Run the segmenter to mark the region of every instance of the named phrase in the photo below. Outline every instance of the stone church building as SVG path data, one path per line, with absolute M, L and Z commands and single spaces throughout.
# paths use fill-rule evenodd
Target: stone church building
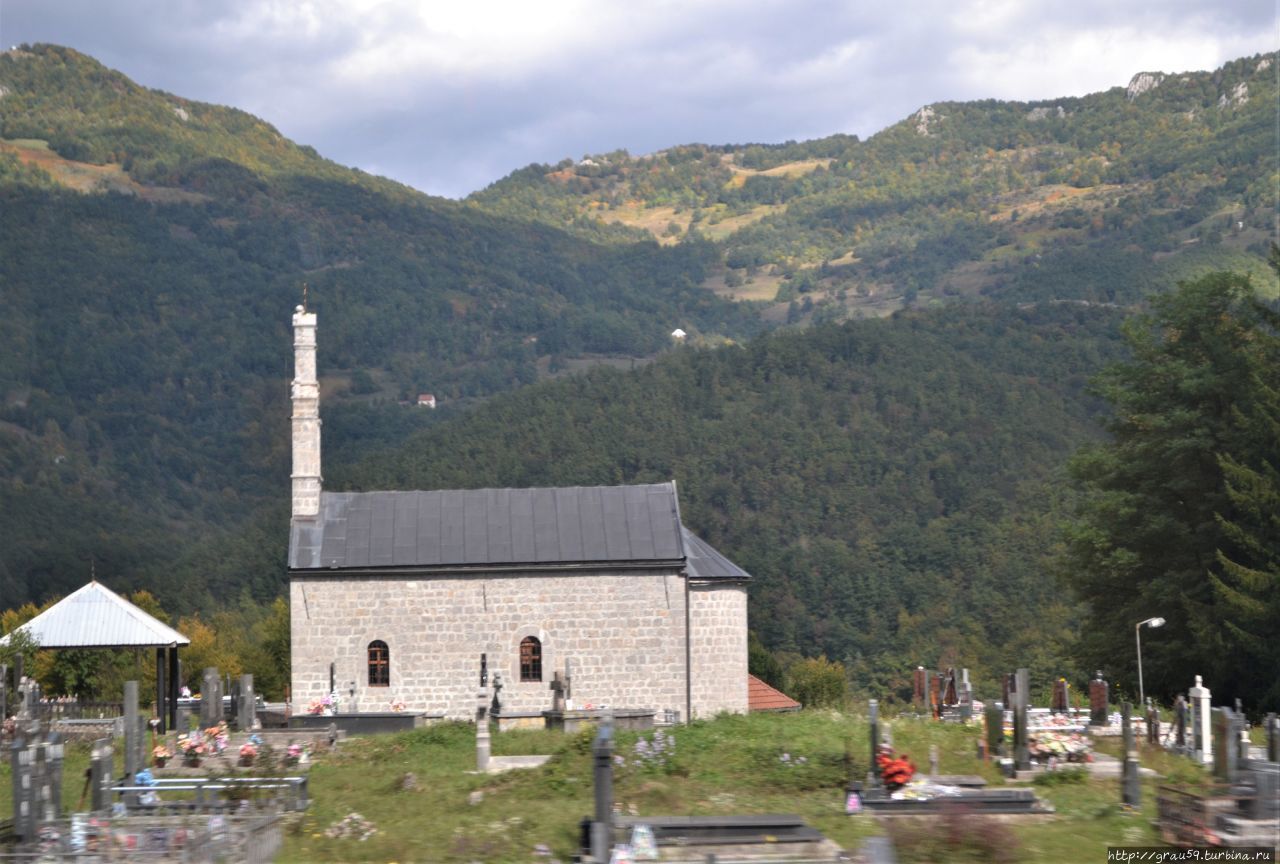
M 292 384 L 292 512 L 289 551 L 292 701 L 298 712 L 330 691 L 330 670 L 344 710 L 350 709 L 351 692 L 360 711 L 384 711 L 398 701 L 406 708 L 461 719 L 474 717 L 481 654 L 502 678 L 506 712 L 534 712 L 551 708 L 551 675 L 571 664 L 574 707 L 646 708 L 678 712 L 682 718 L 748 710 L 746 583 L 750 576 L 682 525 L 675 482 L 630 486 L 380 492 L 324 492 L 321 479 L 319 389 L 316 374 L 316 315 L 298 307 L 294 315 L 295 378 Z

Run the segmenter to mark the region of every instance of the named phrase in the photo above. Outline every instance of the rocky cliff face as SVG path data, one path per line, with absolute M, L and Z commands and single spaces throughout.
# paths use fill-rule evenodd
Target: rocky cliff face
M 1133 76 L 1126 89 L 1126 96 L 1129 101 L 1133 101 L 1140 95 L 1156 88 L 1164 81 L 1166 76 L 1162 73 L 1142 72 Z

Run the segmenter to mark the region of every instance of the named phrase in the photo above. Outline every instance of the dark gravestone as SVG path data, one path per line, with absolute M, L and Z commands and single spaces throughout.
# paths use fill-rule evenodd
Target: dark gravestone
M 1148 706 L 1146 713 L 1146 739 L 1149 744 L 1158 744 L 1160 739 L 1160 721 L 1158 709 L 1153 706 Z
M 1131 719 L 1132 707 L 1129 702 L 1124 702 L 1121 707 L 1122 715 L 1122 728 L 1125 756 L 1122 771 L 1122 801 L 1124 805 L 1135 808 L 1140 807 L 1141 792 L 1139 777 L 1139 762 L 1136 748 Z
M 554 673 L 553 679 L 548 688 L 553 692 L 553 700 L 552 711 L 563 713 L 565 710 L 565 682 L 562 674 L 558 671 Z
M 1015 681 L 1013 673 L 1009 673 L 1004 676 L 1002 683 L 1002 703 L 1012 710 L 1013 703 L 1013 694 L 1015 687 Z
M 500 671 L 495 671 L 493 675 L 493 696 L 490 705 L 490 715 L 496 718 L 501 718 L 503 711 L 503 702 L 502 691 L 504 687 L 502 676 Z
M 1174 708 L 1175 740 L 1176 745 L 1180 752 L 1185 752 L 1187 748 L 1187 736 L 1188 706 L 1183 695 L 1179 694 L 1175 699 Z
M 881 742 L 877 700 L 869 700 L 868 706 L 869 714 L 869 750 L 870 760 L 866 783 L 867 789 L 879 789 L 881 785 L 881 776 L 877 760 L 880 753 Z
M 913 705 L 916 711 L 920 713 L 924 709 L 927 684 L 927 674 L 925 670 L 922 666 L 917 666 L 913 673 Z
M 1267 760 L 1273 762 L 1280 762 L 1280 716 L 1274 713 L 1267 714 L 1266 722 Z
M 1050 709 L 1054 713 L 1066 713 L 1069 709 L 1068 685 L 1064 678 L 1059 678 L 1053 684 Z
M 1031 769 L 1028 734 L 1029 684 L 1029 669 L 1020 667 L 1015 674 L 1014 707 L 1014 751 L 1015 769 L 1021 771 Z
M 1109 686 L 1102 676 L 1102 671 L 1096 671 L 1095 679 L 1089 684 L 1090 712 L 1090 725 L 1097 726 L 1106 726 L 1108 722 Z
M 594 819 L 591 826 L 591 853 L 596 862 L 610 861 L 610 851 L 613 846 L 613 728 L 611 723 L 605 722 L 600 725 L 593 746 Z
M 1003 703 L 996 702 L 985 704 L 984 709 L 986 728 L 986 742 L 987 752 L 990 758 L 996 758 L 1002 754 L 1004 740 L 1003 719 Z
M 1239 742 L 1234 713 L 1231 709 L 1224 706 L 1213 710 L 1213 773 L 1216 778 L 1225 783 L 1234 783 L 1237 774 Z

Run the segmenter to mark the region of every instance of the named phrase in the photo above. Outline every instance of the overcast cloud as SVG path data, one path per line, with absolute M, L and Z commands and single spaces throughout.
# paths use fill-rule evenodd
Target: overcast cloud
M 985 98 L 1029 100 L 1090 93 L 1126 83 L 1135 72 L 1200 70 L 1280 46 L 1275 0 L 981 0 L 974 2 L 847 0 L 557 0 L 416 2 L 395 0 L 0 0 L 0 46 L 49 41 L 79 49 L 149 87 L 249 111 L 336 161 L 388 176 L 433 194 L 461 197 L 525 165 L 621 148 L 638 155 L 682 143 L 782 142 L 845 132 L 866 137 L 931 102 Z

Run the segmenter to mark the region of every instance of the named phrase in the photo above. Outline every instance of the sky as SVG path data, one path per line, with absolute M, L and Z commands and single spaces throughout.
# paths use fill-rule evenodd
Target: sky
M 140 84 L 196 100 L 238 107 L 265 119 L 289 137 L 343 164 L 385 175 L 431 194 L 460 198 L 524 166 L 624 149 L 637 156 L 680 144 L 775 143 L 845 133 L 866 137 L 933 102 L 990 98 L 1026 101 L 1091 93 L 1126 84 L 1136 72 L 1209 70 L 1233 59 L 1280 48 L 1275 0 L 645 0 L 123 0 L 0 0 L 0 47 L 39 42 L 67 45 L 125 73 Z

